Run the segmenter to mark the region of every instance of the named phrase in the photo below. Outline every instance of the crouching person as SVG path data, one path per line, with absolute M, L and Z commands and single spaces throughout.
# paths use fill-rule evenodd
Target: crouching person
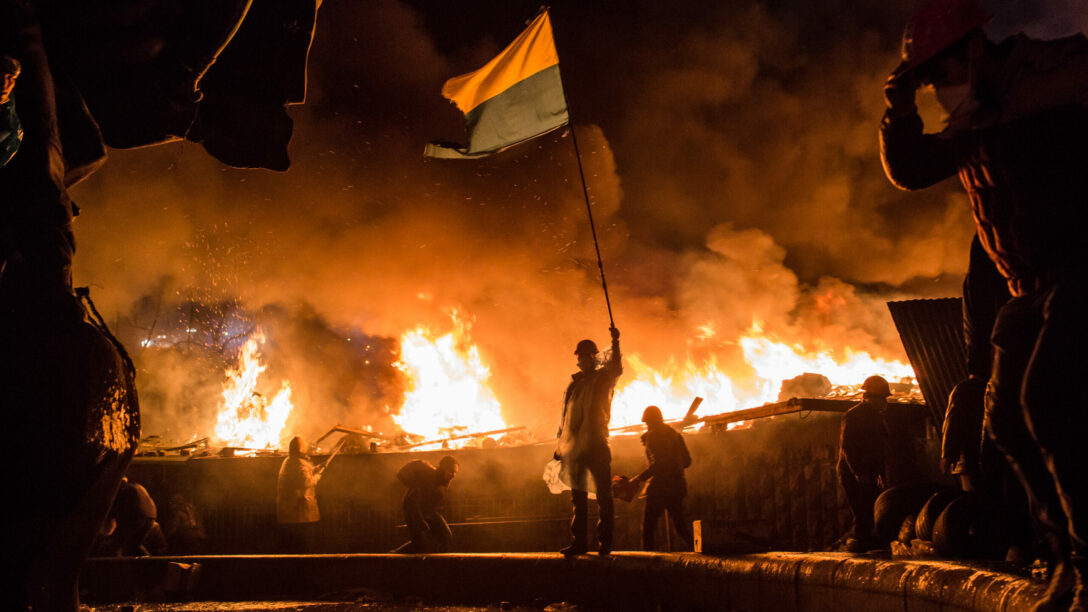
M 405 520 L 410 536 L 410 540 L 393 551 L 399 553 L 417 553 L 448 552 L 452 533 L 444 517 L 441 512 L 448 486 L 459 470 L 459 464 L 453 456 L 446 456 L 441 459 L 437 468 L 423 460 L 410 461 L 397 474 L 398 480 L 408 488 L 403 501 Z

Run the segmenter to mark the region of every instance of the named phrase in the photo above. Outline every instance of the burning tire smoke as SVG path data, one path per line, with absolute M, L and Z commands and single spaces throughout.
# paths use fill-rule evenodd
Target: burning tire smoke
M 279 437 L 316 436 L 334 424 L 431 435 L 411 420 L 423 376 L 399 365 L 413 348 L 415 329 L 435 346 L 454 330 L 450 309 L 472 322 L 470 367 L 488 369 L 475 393 L 498 407 L 478 427 L 525 425 L 541 440 L 552 437 L 578 339 L 607 339 L 607 321 L 569 137 L 556 133 L 486 160 L 464 163 L 425 161 L 419 153 L 427 140 L 461 138 L 460 116 L 438 93 L 445 78 L 471 69 L 503 45 L 537 6 L 522 2 L 457 5 L 456 13 L 491 16 L 475 22 L 429 3 L 379 0 L 323 5 L 313 49 L 307 105 L 294 108 L 293 168 L 284 174 L 223 169 L 195 146 L 177 143 L 146 150 L 112 152 L 110 164 L 72 192 L 85 213 L 78 219 L 77 283 L 96 287 L 96 300 L 138 360 L 146 431 L 184 439 L 213 431 L 226 372 L 258 325 L 264 333 L 262 384 L 251 390 L 269 398 L 288 380 L 293 404 Z M 702 414 L 775 400 L 781 381 L 811 370 L 839 382 L 836 369 L 858 358 L 857 383 L 870 374 L 910 376 L 901 347 L 883 301 L 958 293 L 971 230 L 968 207 L 957 191 L 902 194 L 885 182 L 876 150 L 882 79 L 894 62 L 907 3 L 843 7 L 832 1 L 803 6 L 627 3 L 623 11 L 571 2 L 552 7 L 561 64 L 583 153 L 610 289 L 629 367 L 619 386 L 613 425 L 626 424 L 652 402 L 674 419 L 697 393 L 707 398 Z M 203 322 L 191 312 L 226 304 L 234 314 Z M 439 427 L 475 426 L 459 411 Z M 194 346 L 193 336 L 220 338 Z

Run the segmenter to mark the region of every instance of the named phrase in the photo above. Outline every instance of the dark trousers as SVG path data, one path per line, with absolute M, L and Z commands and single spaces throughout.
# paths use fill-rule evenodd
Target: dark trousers
M 314 535 L 317 522 L 308 522 L 306 523 L 279 523 L 278 536 L 280 554 L 308 554 L 312 552 Z
M 872 537 L 874 529 L 874 508 L 875 502 L 881 491 L 880 487 L 874 482 L 867 484 L 862 484 L 848 467 L 844 461 L 840 459 L 837 467 L 841 485 L 854 518 L 853 534 L 855 538 L 864 539 Z
M 448 552 L 452 537 L 452 533 L 445 519 L 436 508 L 428 507 L 421 503 L 422 494 L 415 490 L 410 490 L 405 497 L 403 503 L 406 524 L 410 535 L 410 544 L 406 547 L 402 547 L 402 552 L 428 553 L 433 552 Z
M 1088 430 L 1088 409 L 1082 403 L 1082 381 L 1088 369 L 1088 320 L 1086 316 L 1086 282 L 1079 280 L 1066 280 L 1039 294 L 1014 298 L 1003 307 L 993 328 L 994 368 L 987 399 L 987 431 L 1006 456 L 1028 494 L 1034 518 L 1044 531 L 1044 538 L 1059 555 L 1071 545 L 1078 555 L 1088 554 L 1088 463 L 1088 448 L 1083 439 Z
M 693 541 L 691 525 L 687 520 L 683 504 L 683 496 L 648 496 L 644 510 L 642 530 L 642 550 L 651 551 L 655 549 L 655 533 L 658 522 L 662 514 L 667 511 L 671 523 L 683 540 L 686 546 L 685 550 L 692 551 Z
M 597 539 L 600 547 L 611 550 L 613 539 L 614 509 L 611 487 L 611 454 L 607 444 L 594 448 L 579 460 L 572 460 L 570 473 L 573 483 L 585 482 L 586 471 L 592 477 L 595 485 L 599 514 L 599 520 L 597 524 Z M 571 532 L 573 541 L 576 546 L 586 546 L 588 541 L 588 494 L 585 490 L 572 489 L 573 518 L 571 524 Z

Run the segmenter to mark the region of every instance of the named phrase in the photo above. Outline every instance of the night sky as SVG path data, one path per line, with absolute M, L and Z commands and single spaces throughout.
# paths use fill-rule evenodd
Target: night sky
M 77 221 L 76 285 L 91 285 L 100 308 L 130 345 L 149 333 L 176 331 L 194 303 L 244 313 L 274 338 L 270 369 L 293 379 L 302 410 L 288 426 L 304 433 L 324 431 L 331 422 L 380 423 L 398 384 L 387 368 L 395 338 L 417 324 L 448 332 L 451 308 L 468 318 L 509 423 L 553 432 L 576 341 L 587 336 L 605 345 L 608 325 L 571 142 L 565 129 L 481 161 L 424 160 L 426 141 L 465 139 L 461 114 L 439 94 L 444 80 L 480 67 L 518 34 L 540 5 L 523 1 L 328 0 L 321 7 L 311 54 L 307 104 L 291 108 L 295 129 L 288 173 L 225 168 L 192 142 L 112 153 L 106 167 L 71 193 L 84 212 Z M 779 340 L 838 349 L 848 345 L 898 359 L 905 357 L 883 302 L 889 299 L 958 295 L 973 226 L 965 196 L 952 181 L 918 194 L 899 192 L 887 182 L 880 167 L 876 131 L 883 108 L 882 83 L 898 59 L 900 33 L 911 3 L 810 2 L 557 2 L 551 6 L 561 69 L 583 156 L 616 318 L 626 352 L 655 367 L 674 360 L 714 358 L 744 376 L 736 339 L 756 321 Z M 193 406 L 214 399 L 223 374 L 191 356 L 136 350 L 147 432 L 166 431 L 184 438 L 205 426 L 207 409 Z M 717 333 L 711 338 L 696 331 L 709 323 Z

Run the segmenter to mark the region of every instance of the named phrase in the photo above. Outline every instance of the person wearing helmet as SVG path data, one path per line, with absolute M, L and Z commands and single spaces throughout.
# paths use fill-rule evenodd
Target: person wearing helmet
M 410 537 L 409 541 L 391 552 L 399 553 L 414 553 L 445 552 L 449 550 L 452 534 L 447 522 L 441 512 L 443 503 L 450 484 L 459 471 L 460 467 L 459 463 L 453 456 L 447 455 L 440 460 L 437 468 L 427 461 L 417 460 L 407 463 L 397 474 L 398 480 L 408 488 L 403 501 L 403 510 Z
M 683 471 L 690 466 L 692 461 L 682 434 L 666 423 L 658 406 L 650 406 L 645 409 L 642 419 L 648 429 L 641 437 L 649 466 L 630 481 L 632 487 L 647 482 L 645 493 L 646 503 L 644 510 L 642 529 L 642 550 L 654 551 L 655 530 L 662 513 L 667 512 L 673 525 L 687 546 L 687 550 L 691 550 L 693 543 L 691 524 L 687 521 L 682 502 L 688 491 Z
M 989 378 L 985 423 L 987 434 L 1005 455 L 1028 494 L 1036 523 L 1042 527 L 1056 561 L 1050 587 L 1040 606 L 1053 609 L 1073 591 L 1075 608 L 1088 609 L 1088 546 L 1088 448 L 1081 440 L 1088 429 L 1088 414 L 1069 397 L 1066 381 L 1078 379 L 1088 368 L 1088 323 L 1083 314 L 1088 306 L 1088 274 L 1082 264 L 1088 239 L 1088 66 L 1088 40 L 1081 36 L 1051 41 L 1032 41 L 1018 35 L 994 45 L 981 32 L 990 15 L 971 0 L 932 0 L 919 8 L 905 31 L 903 61 L 890 76 L 884 91 L 888 106 L 880 128 L 882 161 L 889 180 L 902 189 L 923 189 L 957 173 L 970 199 L 979 241 L 1007 284 L 1012 297 L 999 311 L 992 330 L 993 369 Z M 927 135 L 914 103 L 916 89 L 931 84 L 950 117 L 946 129 Z
M 879 376 L 870 376 L 862 384 L 863 400 L 848 410 L 843 416 L 840 433 L 840 447 L 837 465 L 839 479 L 854 519 L 851 536 L 847 542 L 847 549 L 853 552 L 861 552 L 876 544 L 874 536 L 874 504 L 885 485 L 885 463 L 886 435 L 884 419 L 890 388 L 886 380 Z
M 622 372 L 622 361 L 619 342 L 619 330 L 613 327 L 609 329 L 612 339 L 611 354 L 602 366 L 597 365 L 598 346 L 591 340 L 583 340 L 577 343 L 575 350 L 579 371 L 572 375 L 572 380 L 566 390 L 555 458 L 561 461 L 565 479 L 571 486 L 573 513 L 571 525 L 572 543 L 559 552 L 567 556 L 585 554 L 588 549 L 588 508 L 589 476 L 595 490 L 599 511 L 599 520 L 597 526 L 598 552 L 603 555 L 611 554 L 614 514 L 612 493 L 611 456 L 608 440 L 612 398 L 616 382 Z

